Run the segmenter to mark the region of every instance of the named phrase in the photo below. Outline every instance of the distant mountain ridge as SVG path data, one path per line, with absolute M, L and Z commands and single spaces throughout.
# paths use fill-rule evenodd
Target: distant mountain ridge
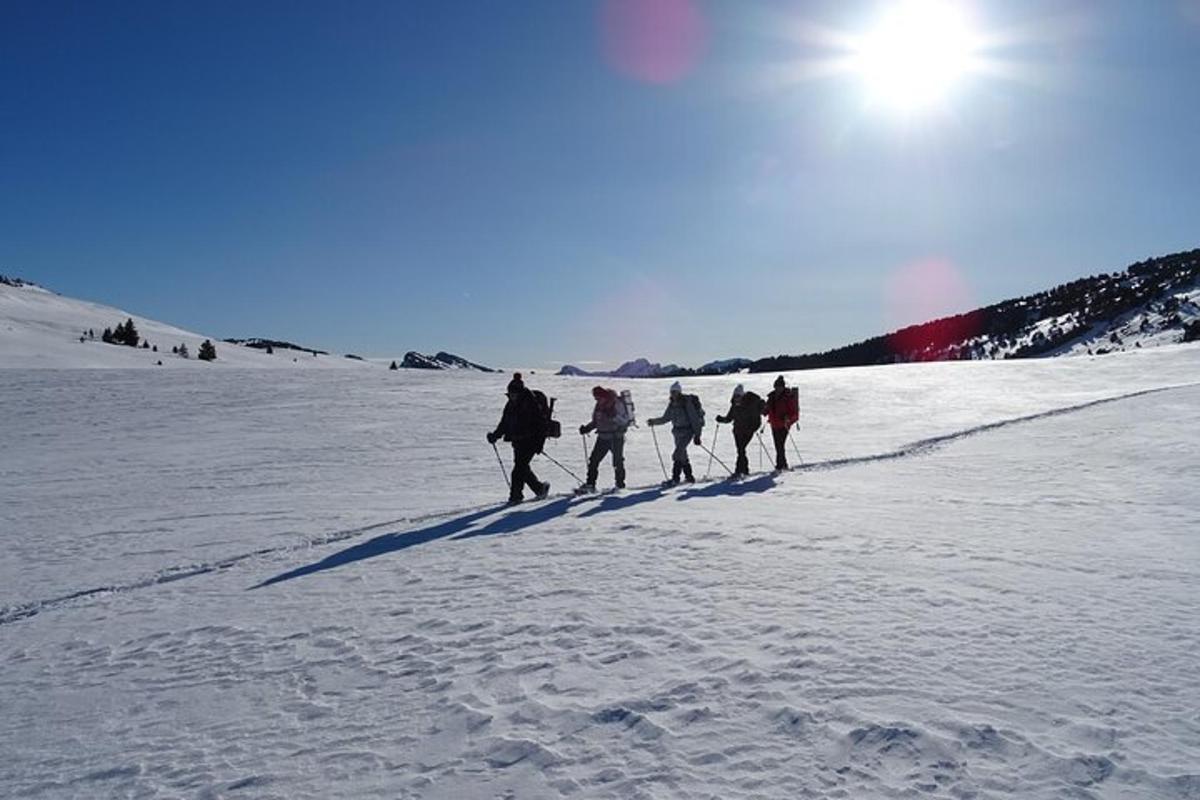
M 864 366 L 925 361 L 1002 359 L 1081 354 L 1102 355 L 1117 351 L 1200 340 L 1200 248 L 1138 262 L 1119 272 L 1082 278 L 1039 293 L 1008 300 L 961 314 L 926 322 L 821 353 L 709 362 L 698 369 L 652 363 L 644 359 L 628 362 L 612 372 L 589 372 L 567 364 L 557 374 L 614 377 L 671 377 L 749 372 L 774 372 L 846 366 Z
M 746 358 L 733 358 L 710 362 L 696 369 L 687 368 L 674 364 L 661 365 L 644 358 L 640 358 L 624 363 L 613 371 L 587 371 L 572 365 L 565 365 L 556 373 L 561 376 L 574 376 L 636 378 L 684 377 L 698 375 L 715 375 L 736 373 L 750 367 L 753 362 Z
M 263 350 L 271 349 L 290 350 L 307 353 L 314 355 L 329 355 L 328 351 L 305 347 L 289 342 L 255 337 L 246 339 L 228 338 L 222 340 L 228 343 L 241 345 L 247 347 Z
M 442 351 L 431 356 L 412 351 L 408 351 L 399 365 L 401 368 L 435 370 L 469 370 L 489 373 L 498 371 L 491 368 L 475 363 L 456 355 Z

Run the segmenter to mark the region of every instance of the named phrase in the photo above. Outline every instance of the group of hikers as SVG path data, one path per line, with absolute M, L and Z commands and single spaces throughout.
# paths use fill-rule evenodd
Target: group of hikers
M 526 486 L 538 500 L 548 495 L 551 484 L 539 480 L 531 468 L 533 457 L 542 452 L 546 438 L 560 436 L 561 428 L 553 418 L 553 400 L 548 402 L 544 394 L 525 386 L 521 373 L 515 373 L 506 390 L 507 400 L 500 422 L 486 437 L 491 445 L 502 439 L 512 445 L 514 463 L 511 472 L 509 504 L 521 503 Z M 764 416 L 772 431 L 775 448 L 775 470 L 789 469 L 785 446 L 790 429 L 799 420 L 798 389 L 787 386 L 783 376 L 778 376 L 766 399 L 738 384 L 733 391 L 728 412 L 716 417 L 718 424 L 731 423 L 737 456 L 732 478 L 749 475 L 749 462 L 746 449 L 762 426 Z M 590 422 L 579 427 L 582 436 L 595 432 L 596 440 L 587 461 L 587 476 L 577 491 L 582 493 L 595 491 L 600 465 L 611 452 L 616 488 L 623 489 L 626 484 L 624 450 L 626 431 L 635 422 L 630 394 L 596 386 L 591 390 L 595 403 Z M 668 486 L 696 482 L 688 451 L 689 445 L 703 446 L 704 410 L 697 395 L 684 393 L 682 385 L 677 381 L 671 385 L 668 404 L 662 415 L 646 421 L 650 427 L 670 424 L 674 442 L 671 477 L 663 483 Z

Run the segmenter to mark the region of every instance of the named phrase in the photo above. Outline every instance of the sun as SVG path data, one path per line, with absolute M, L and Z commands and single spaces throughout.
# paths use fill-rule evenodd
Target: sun
M 854 39 L 851 46 L 850 68 L 862 78 L 869 102 L 904 112 L 915 112 L 944 102 L 956 87 L 972 70 L 980 45 L 980 38 L 963 12 L 963 3 L 952 0 L 900 0 L 888 4 L 883 14 L 868 32 Z

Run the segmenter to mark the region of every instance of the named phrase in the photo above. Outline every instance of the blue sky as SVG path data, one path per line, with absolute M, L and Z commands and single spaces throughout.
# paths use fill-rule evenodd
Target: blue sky
M 885 3 L 848 1 L 624 0 L 333 2 L 90 3 L 10 2 L 0 36 L 0 271 L 212 335 L 276 337 L 369 356 L 447 349 L 487 363 L 544 367 L 638 357 L 692 364 L 719 357 L 807 352 L 844 344 L 940 313 L 951 313 L 1200 244 L 1200 4 L 1194 0 L 979 0 L 968 5 L 976 30 L 1005 35 L 993 51 L 1012 71 L 965 75 L 935 108 L 907 114 L 872 104 L 855 74 L 805 77 L 805 67 L 828 60 L 828 47 L 804 32 L 818 27 L 851 33 L 870 29 Z M 630 64 L 613 19 L 657 6 L 687 30 L 668 30 L 664 42 L 682 47 L 673 63 Z

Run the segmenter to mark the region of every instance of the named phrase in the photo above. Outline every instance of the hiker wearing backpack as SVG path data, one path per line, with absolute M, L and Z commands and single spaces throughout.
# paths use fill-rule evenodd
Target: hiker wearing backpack
M 506 394 L 508 399 L 503 411 L 501 420 L 494 431 L 487 434 L 487 441 L 493 445 L 502 438 L 512 445 L 514 463 L 511 476 L 509 504 L 514 505 L 523 501 L 523 490 L 526 484 L 538 499 L 546 497 L 550 489 L 549 482 L 540 482 L 532 471 L 531 464 L 533 457 L 542 451 L 547 434 L 546 427 L 546 415 L 532 392 L 524 385 L 521 374 L 517 372 L 508 384 Z
M 615 391 L 597 385 L 591 390 L 595 403 L 590 423 L 580 426 L 580 434 L 585 435 L 593 430 L 597 433 L 596 441 L 588 461 L 586 482 L 577 490 L 582 493 L 595 491 L 599 465 L 610 451 L 612 456 L 616 488 L 625 489 L 625 469 L 623 455 L 626 431 L 631 421 L 627 407 Z
M 734 476 L 745 476 L 749 474 L 749 466 L 746 450 L 747 446 L 761 427 L 762 417 L 765 412 L 766 402 L 754 392 L 746 392 L 743 385 L 738 384 L 733 391 L 730 408 L 726 415 L 715 417 L 718 423 L 732 422 L 734 440 L 737 453 L 737 458 Z
M 776 470 L 789 470 L 785 449 L 785 445 L 790 429 L 798 420 L 798 387 L 787 387 L 784 377 L 780 374 L 774 382 L 774 389 L 768 396 L 763 414 L 767 416 L 771 427 L 776 451 Z
M 704 422 L 704 411 L 697 395 L 684 394 L 680 383 L 676 381 L 670 386 L 670 397 L 668 405 L 662 416 L 647 420 L 647 424 L 651 426 L 671 423 L 674 442 L 672 476 L 668 483 L 679 484 L 681 472 L 687 483 L 694 483 L 695 479 L 686 448 L 690 442 L 701 446 L 701 434 Z

